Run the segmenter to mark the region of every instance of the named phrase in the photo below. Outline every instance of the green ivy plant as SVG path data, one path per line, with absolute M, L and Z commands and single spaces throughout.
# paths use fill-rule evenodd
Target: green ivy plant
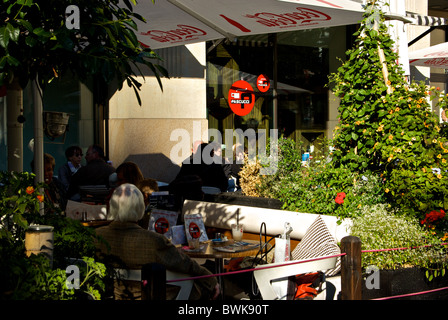
M 390 203 L 408 214 L 421 218 L 428 212 L 435 209 L 448 209 L 447 195 L 448 145 L 447 139 L 440 133 L 441 129 L 437 116 L 432 112 L 431 100 L 435 100 L 435 107 L 446 108 L 448 98 L 436 88 L 429 88 L 423 83 L 408 83 L 400 66 L 396 63 L 398 56 L 393 47 L 394 43 L 388 33 L 382 13 L 372 2 L 357 33 L 355 46 L 347 52 L 347 60 L 330 79 L 335 95 L 340 98 L 339 112 L 340 122 L 336 129 L 333 142 L 335 150 L 332 155 L 335 166 L 345 167 L 352 171 L 377 175 L 383 178 L 383 190 Z

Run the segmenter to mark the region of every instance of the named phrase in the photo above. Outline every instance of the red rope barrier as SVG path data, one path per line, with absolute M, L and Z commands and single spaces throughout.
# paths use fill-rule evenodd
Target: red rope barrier
M 287 265 L 287 264 L 280 264 L 278 265 L 261 267 L 227 272 L 223 273 L 191 277 L 179 279 L 168 280 L 167 283 L 178 282 L 182 281 L 193 280 L 211 277 L 224 276 L 243 273 L 257 270 L 274 268 L 282 266 Z M 436 292 L 448 289 L 448 287 L 441 288 L 425 291 L 413 293 L 399 295 L 387 297 L 372 299 L 370 300 L 385 300 L 425 294 Z M 405 250 L 423 248 L 434 246 L 435 245 L 421 245 L 423 246 L 407 247 L 395 248 L 381 249 L 361 250 L 362 253 L 383 252 L 390 251 Z M 336 257 L 340 257 L 345 255 L 345 252 L 340 254 L 334 255 L 304 260 L 299 260 L 295 262 L 289 263 L 288 265 L 294 264 L 298 264 L 308 262 L 321 260 Z M 439 245 L 448 245 L 448 243 L 442 243 Z
M 250 269 L 246 269 L 215 274 L 191 277 L 179 279 L 168 280 L 167 283 L 172 282 L 178 282 L 183 281 L 200 279 L 204 278 L 220 276 L 236 274 L 254 271 L 255 267 Z M 425 245 L 421 246 L 409 247 L 395 248 L 381 249 L 361 250 L 362 253 L 382 252 L 391 251 L 404 250 L 421 248 L 434 246 L 432 245 Z M 316 258 L 315 259 L 301 260 L 290 264 L 296 264 L 324 259 L 341 256 L 345 255 L 345 253 L 340 253 L 342 254 L 335 255 Z M 257 269 L 262 269 L 275 268 L 280 266 L 284 266 L 284 263 L 279 265 L 262 267 L 258 267 Z M 439 245 L 448 245 L 448 243 L 442 243 Z
M 380 252 L 391 251 L 402 250 L 415 249 L 428 247 L 435 246 L 433 245 L 421 245 L 423 246 L 407 247 L 398 248 L 380 249 L 362 250 L 361 251 L 362 253 L 373 252 Z M 438 245 L 448 245 L 448 243 L 442 243 Z
M 208 275 L 190 277 L 186 278 L 182 278 L 170 280 L 165 281 L 168 283 L 184 281 L 191 280 L 213 277 L 228 275 L 237 274 L 254 271 L 254 270 L 258 270 L 274 268 L 287 265 L 291 265 L 303 263 L 308 262 L 317 261 L 330 258 L 344 256 L 345 252 L 340 254 L 332 255 L 315 258 L 311 259 L 303 260 L 299 260 L 285 264 L 274 265 L 262 267 L 245 269 L 241 270 L 225 272 L 226 273 L 220 273 Z

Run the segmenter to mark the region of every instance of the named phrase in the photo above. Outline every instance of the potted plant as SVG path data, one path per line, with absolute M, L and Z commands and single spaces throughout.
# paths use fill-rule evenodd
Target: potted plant
M 386 203 L 373 206 L 364 207 L 361 215 L 353 220 L 352 235 L 359 237 L 362 241 L 362 264 L 365 275 L 363 285 L 363 299 L 370 299 L 388 297 L 412 293 L 422 293 L 434 289 L 448 286 L 448 279 L 446 275 L 447 259 L 445 247 L 441 245 L 440 238 L 429 230 L 421 227 L 420 221 L 391 210 Z M 436 293 L 412 296 L 405 299 L 444 299 L 448 298 L 447 290 Z M 375 270 L 379 272 L 376 277 L 372 275 Z

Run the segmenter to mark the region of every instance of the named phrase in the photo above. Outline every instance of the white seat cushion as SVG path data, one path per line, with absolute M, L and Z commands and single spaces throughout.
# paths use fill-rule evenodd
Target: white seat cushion
M 319 215 L 307 230 L 302 240 L 291 253 L 292 260 L 303 260 L 323 256 L 340 254 L 340 249 L 335 239 L 331 234 L 321 216 Z M 333 276 L 339 273 L 341 268 L 340 256 L 337 259 L 336 267 L 325 272 L 326 276 Z

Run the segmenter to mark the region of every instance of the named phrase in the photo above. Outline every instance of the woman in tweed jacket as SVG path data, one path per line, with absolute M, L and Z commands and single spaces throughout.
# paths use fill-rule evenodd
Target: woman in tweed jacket
M 194 276 L 211 275 L 209 271 L 180 251 L 163 235 L 142 228 L 136 223 L 142 218 L 145 209 L 143 195 L 135 185 L 129 184 L 123 184 L 115 189 L 110 200 L 110 211 L 107 217 L 114 221 L 107 226 L 96 229 L 97 234 L 103 238 L 110 246 L 110 251 L 105 243 L 97 241 L 100 256 L 118 259 L 123 263 L 127 269 L 140 269 L 144 264 L 157 263 L 164 265 L 169 270 L 184 273 Z M 196 280 L 189 299 L 215 299 L 219 293 L 219 288 L 216 277 L 207 277 Z M 134 281 L 128 281 L 125 287 L 122 285 L 114 286 L 115 299 L 123 299 L 127 298 L 136 299 L 141 299 L 141 284 Z

